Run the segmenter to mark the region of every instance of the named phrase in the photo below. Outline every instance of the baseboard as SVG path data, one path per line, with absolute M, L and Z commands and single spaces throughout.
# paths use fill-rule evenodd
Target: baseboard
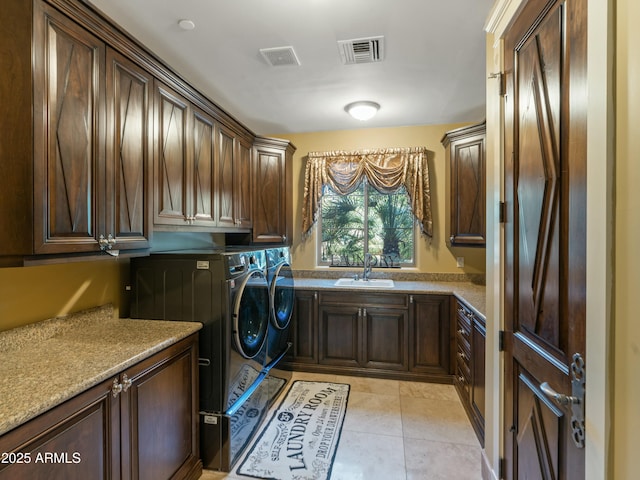
M 498 476 L 496 475 L 491 466 L 490 461 L 486 454 L 484 448 L 481 453 L 481 460 L 482 480 L 499 480 Z

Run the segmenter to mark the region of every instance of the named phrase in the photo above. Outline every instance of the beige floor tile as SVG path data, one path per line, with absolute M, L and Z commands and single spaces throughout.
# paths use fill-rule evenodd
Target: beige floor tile
M 341 437 L 330 480 L 371 480 L 375 479 L 394 480 L 406 480 L 403 442 L 402 438 L 347 431 L 343 431 Z
M 419 398 L 401 397 L 400 399 L 402 416 L 403 434 L 405 438 L 419 439 L 464 444 L 478 447 L 479 443 L 466 414 L 459 400 L 452 401 L 423 399 Z
M 459 398 L 454 386 L 453 385 L 418 382 L 401 381 L 399 384 L 399 392 L 400 396 L 404 396 L 416 398 L 421 398 L 437 400 L 448 400 L 453 401 Z
M 405 456 L 407 476 L 407 480 L 481 480 L 481 450 L 479 446 L 475 447 L 466 445 L 412 439 L 405 441 Z
M 402 437 L 402 422 L 400 406 L 398 398 L 392 395 L 382 395 L 352 391 L 349 395 L 347 410 L 343 426 L 343 430 L 357 431 L 358 432 L 390 435 Z
M 348 383 L 351 387 L 350 392 L 358 392 L 379 394 L 399 396 L 399 385 L 401 382 L 394 380 L 349 376 L 337 376 L 336 381 L 340 383 Z

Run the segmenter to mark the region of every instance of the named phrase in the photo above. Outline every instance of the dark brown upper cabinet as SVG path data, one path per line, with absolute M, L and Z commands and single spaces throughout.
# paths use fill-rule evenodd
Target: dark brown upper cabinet
M 254 155 L 253 170 L 254 186 L 252 190 L 253 200 L 253 243 L 291 244 L 292 238 L 293 209 L 292 200 L 292 160 L 295 146 L 285 140 L 260 137 L 256 137 L 254 144 Z
M 46 254 L 50 260 L 58 255 L 99 253 L 102 249 L 125 250 L 148 249 L 150 236 L 149 205 L 145 195 L 149 180 L 150 138 L 151 131 L 149 112 L 151 76 L 115 52 L 101 39 L 46 2 L 38 1 L 31 3 L 9 0 L 2 5 L 12 17 L 12 26 L 2 31 L 0 41 L 13 54 L 0 59 L 4 74 L 0 83 L 0 142 L 2 146 L 0 157 L 2 200 L 0 204 L 0 265 L 18 265 L 37 260 L 34 255 Z
M 485 246 L 486 240 L 486 221 L 485 148 L 485 122 L 477 125 L 465 127 L 447 132 L 441 140 L 446 152 L 446 161 L 449 167 L 450 189 L 450 242 L 452 246 Z
M 251 198 L 251 142 L 236 135 L 232 130 L 220 125 L 218 129 L 217 137 L 216 161 L 218 174 L 216 188 L 216 193 L 218 206 L 216 219 L 218 227 L 223 227 L 228 231 L 235 229 L 249 229 L 252 225 Z
M 106 224 L 113 227 L 104 230 L 112 231 L 116 241 L 116 248 L 148 248 L 151 235 L 151 198 L 147 193 L 151 191 L 152 151 L 152 95 L 153 79 L 150 74 L 110 48 L 106 50 L 106 94 L 107 116 L 106 169 L 106 188 L 107 198 L 105 204 Z
M 34 254 L 49 254 L 95 251 L 99 249 L 99 235 L 113 235 L 113 231 L 105 232 L 104 203 L 105 196 L 104 185 L 100 180 L 104 175 L 105 161 L 104 141 L 105 133 L 105 44 L 50 7 L 35 1 L 34 24 L 34 203 Z

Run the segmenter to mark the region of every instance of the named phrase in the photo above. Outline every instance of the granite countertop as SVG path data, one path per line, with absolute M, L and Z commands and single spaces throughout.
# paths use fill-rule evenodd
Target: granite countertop
M 394 287 L 389 289 L 376 289 L 339 286 L 335 286 L 336 279 L 320 278 L 301 278 L 295 277 L 294 282 L 296 288 L 325 290 L 344 291 L 367 293 L 375 292 L 380 293 L 436 294 L 450 294 L 455 296 L 461 300 L 466 304 L 477 314 L 486 320 L 486 286 L 464 281 L 414 281 L 394 280 Z
M 63 317 L 51 319 L 0 333 L 0 435 L 22 424 L 163 349 L 200 330 L 202 324 L 191 322 L 115 319 L 112 306 L 108 305 Z

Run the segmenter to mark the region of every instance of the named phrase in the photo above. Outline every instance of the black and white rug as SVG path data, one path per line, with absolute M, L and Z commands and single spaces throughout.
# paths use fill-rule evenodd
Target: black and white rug
M 237 470 L 237 474 L 272 480 L 327 480 L 330 476 L 345 416 L 350 386 L 348 384 L 323 382 L 295 381 L 284 399 L 262 432 Z

